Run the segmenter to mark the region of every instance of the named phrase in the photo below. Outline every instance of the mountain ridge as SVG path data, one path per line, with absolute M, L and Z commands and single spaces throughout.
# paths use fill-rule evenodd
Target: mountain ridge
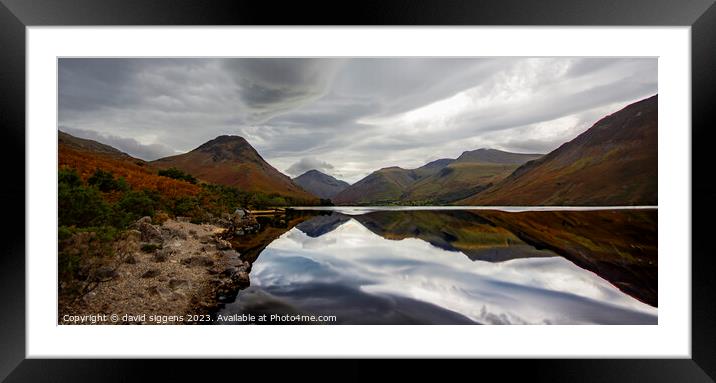
M 347 188 L 350 184 L 327 174 L 321 172 L 315 169 L 312 169 L 294 178 L 293 181 L 307 191 L 321 198 L 329 199 Z
M 222 135 L 206 142 L 189 152 L 162 158 L 149 162 L 160 169 L 176 168 L 192 175 L 198 179 L 217 184 L 235 187 L 247 191 L 274 194 L 314 203 L 319 199 L 297 185 L 287 176 L 269 164 L 247 140 L 240 136 L 228 135 Z
M 385 203 L 418 204 L 432 203 L 441 204 L 467 197 L 487 188 L 495 182 L 508 175 L 522 163 L 539 157 L 541 154 L 526 154 L 506 152 L 500 150 L 482 148 L 464 152 L 456 159 L 445 158 L 432 161 L 414 169 L 405 169 L 395 166 L 385 167 L 373 172 L 334 197 L 333 202 L 339 204 L 381 204 Z
M 539 159 L 525 163 L 502 181 L 475 195 L 457 202 L 457 204 L 480 205 L 657 205 L 658 147 L 658 94 L 631 104 L 599 120 L 584 132 Z

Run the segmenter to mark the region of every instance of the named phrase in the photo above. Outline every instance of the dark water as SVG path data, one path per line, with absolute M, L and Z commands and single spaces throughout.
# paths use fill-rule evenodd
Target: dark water
M 247 314 L 230 323 L 255 323 L 263 313 L 270 324 L 330 323 L 335 324 L 656 324 L 656 211 L 544 212 L 513 213 L 460 210 L 423 211 L 339 209 L 335 211 L 315 212 L 296 220 L 258 252 L 250 274 L 250 287 L 239 292 L 235 302 L 229 303 L 218 313 L 222 316 Z M 335 316 L 328 321 L 311 320 L 310 315 Z M 273 315 L 305 315 L 278 318 L 271 321 Z

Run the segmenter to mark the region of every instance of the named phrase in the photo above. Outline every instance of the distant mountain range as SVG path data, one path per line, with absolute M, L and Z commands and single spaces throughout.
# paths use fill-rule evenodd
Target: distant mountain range
M 582 134 L 541 158 L 527 163 L 517 169 L 511 175 L 485 191 L 457 202 L 466 205 L 629 205 L 657 205 L 658 150 L 658 97 L 656 95 L 630 105 L 615 113 L 603 118 Z
M 296 184 L 288 177 L 267 163 L 259 154 L 244 138 L 237 136 L 223 135 L 207 142 L 187 153 L 163 158 L 150 162 L 154 166 L 161 169 L 176 168 L 188 173 L 201 180 L 212 183 L 236 187 L 242 190 L 272 194 L 301 199 L 308 201 L 317 200 L 316 196 L 309 193 Z
M 299 176 L 293 179 L 293 182 L 300 186 L 305 190 L 321 198 L 330 199 L 350 186 L 350 184 L 314 169 L 315 170 L 310 170 Z
M 540 154 L 520 154 L 485 148 L 465 152 L 456 159 L 440 159 L 415 169 L 404 169 L 397 167 L 384 168 L 374 172 L 351 186 L 333 198 L 334 203 L 345 205 L 383 204 L 396 202 L 430 204 L 447 204 L 482 191 L 507 176 L 521 164 L 540 157 Z
M 146 179 L 155 175 L 158 169 L 177 168 L 205 182 L 233 186 L 243 190 L 287 197 L 310 204 L 318 204 L 320 199 L 329 199 L 340 205 L 542 205 L 657 205 L 657 127 L 658 97 L 654 96 L 630 105 L 619 111 L 603 118 L 582 134 L 546 155 L 513 153 L 492 149 L 465 151 L 456 159 L 438 159 L 413 170 L 393 166 L 377 170 L 352 185 L 316 170 L 311 170 L 293 179 L 274 168 L 242 137 L 224 135 L 209 141 L 189 152 L 148 162 L 130 156 L 108 145 L 59 132 L 60 164 L 74 167 L 84 172 L 94 171 L 94 167 L 114 169 L 131 180 L 134 173 Z

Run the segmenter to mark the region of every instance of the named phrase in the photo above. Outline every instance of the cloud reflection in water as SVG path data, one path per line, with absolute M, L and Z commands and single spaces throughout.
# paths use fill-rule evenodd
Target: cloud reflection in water
M 309 236 L 297 228 L 293 228 L 267 247 L 254 264 L 250 275 L 252 287 L 239 293 L 237 301 L 226 306 L 223 313 L 248 312 L 286 312 L 337 315 L 338 323 L 351 324 L 397 323 L 444 324 L 471 323 L 496 324 L 657 324 L 657 309 L 628 296 L 594 273 L 580 268 L 562 257 L 519 258 L 497 263 L 471 260 L 460 252 L 443 250 L 419 239 L 389 240 L 373 233 L 352 217 L 333 230 L 316 237 Z

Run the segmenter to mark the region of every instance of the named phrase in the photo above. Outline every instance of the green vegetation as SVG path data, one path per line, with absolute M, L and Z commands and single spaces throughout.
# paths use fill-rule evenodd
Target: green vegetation
M 124 178 L 115 176 L 111 171 L 97 169 L 84 181 L 75 168 L 63 167 L 58 170 L 58 235 L 59 243 L 58 260 L 60 287 L 60 295 L 74 298 L 86 293 L 98 283 L 95 273 L 101 267 L 121 262 L 117 255 L 120 251 L 113 248 L 119 236 L 127 235 L 126 228 L 140 218 L 148 215 L 155 222 L 161 222 L 170 217 L 185 216 L 195 223 L 204 223 L 232 212 L 238 207 L 262 209 L 280 206 L 301 205 L 303 201 L 279 195 L 242 191 L 233 187 L 201 183 L 198 195 L 163 193 L 146 188 L 130 187 Z M 187 182 L 197 182 L 192 176 L 170 170 L 163 175 Z M 157 249 L 156 245 L 142 245 L 141 251 L 152 252 Z
M 197 184 L 197 179 L 193 176 L 180 170 L 176 168 L 172 167 L 172 168 L 160 170 L 158 171 L 158 175 L 175 179 L 186 181 L 192 184 Z
M 96 186 L 99 190 L 103 192 L 120 191 L 126 191 L 130 188 L 124 179 L 125 178 L 119 177 L 116 180 L 111 172 L 104 171 L 98 168 L 95 172 L 87 181 L 89 185 Z

